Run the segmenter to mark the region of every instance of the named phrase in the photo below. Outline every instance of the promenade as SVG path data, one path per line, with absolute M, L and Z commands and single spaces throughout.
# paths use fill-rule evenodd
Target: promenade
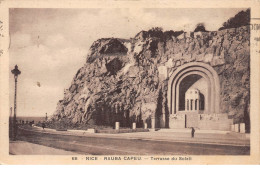
M 17 155 L 36 155 L 40 154 L 45 155 L 71 155 L 75 154 L 86 155 L 161 155 L 240 155 L 250 155 L 250 143 L 249 136 L 245 134 L 241 134 L 230 132 L 202 130 L 197 130 L 194 138 L 191 138 L 190 129 L 185 129 L 177 130 L 171 129 L 151 130 L 147 132 L 121 133 L 117 134 L 97 133 L 93 133 L 93 130 L 76 130 L 58 131 L 51 129 L 43 129 L 39 127 L 19 127 L 17 141 L 10 141 L 10 154 Z
M 163 129 L 155 131 L 144 132 L 124 133 L 113 134 L 101 133 L 91 133 L 87 131 L 79 130 L 57 131 L 53 129 L 43 129 L 39 127 L 33 127 L 32 130 L 33 131 L 39 132 L 47 134 L 54 134 L 69 135 L 78 136 L 107 138 L 124 139 L 138 139 L 156 141 L 182 142 L 188 143 L 209 144 L 225 145 L 240 146 L 250 146 L 250 134 L 242 134 L 233 132 L 225 131 L 200 130 L 196 130 L 194 139 L 191 136 L 190 129 Z

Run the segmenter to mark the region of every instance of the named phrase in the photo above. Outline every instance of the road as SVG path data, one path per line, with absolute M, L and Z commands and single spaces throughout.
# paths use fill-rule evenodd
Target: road
M 62 135 L 54 134 L 20 130 L 18 133 L 18 140 L 20 140 L 42 145 L 55 148 L 73 152 L 80 154 L 87 155 L 250 155 L 250 147 L 246 146 L 217 145 L 209 144 L 184 143 L 182 142 L 158 141 L 136 139 L 125 139 L 97 137 L 80 136 L 66 135 Z

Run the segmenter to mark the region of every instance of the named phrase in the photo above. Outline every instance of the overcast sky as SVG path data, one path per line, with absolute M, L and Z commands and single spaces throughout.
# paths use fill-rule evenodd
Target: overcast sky
M 63 99 L 63 93 L 65 88 L 69 88 L 72 80 L 78 69 L 84 65 L 86 56 L 89 48 L 94 41 L 100 38 L 110 37 L 123 38 L 128 38 L 133 37 L 142 30 L 147 30 L 153 27 L 162 27 L 164 31 L 169 30 L 179 31 L 177 30 L 193 31 L 197 23 L 204 22 L 207 30 L 217 30 L 223 23 L 240 11 L 245 9 L 10 9 L 10 34 L 11 38 L 10 55 L 10 70 L 17 64 L 22 73 L 18 79 L 18 88 L 17 111 L 17 116 L 44 116 L 46 112 L 51 116 L 55 110 L 58 100 Z M 10 107 L 13 106 L 14 86 L 14 78 L 10 71 Z M 40 86 L 36 85 L 39 81 Z

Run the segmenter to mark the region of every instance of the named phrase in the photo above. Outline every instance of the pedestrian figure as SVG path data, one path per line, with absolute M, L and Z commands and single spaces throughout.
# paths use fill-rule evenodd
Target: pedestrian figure
M 191 128 L 191 137 L 194 138 L 195 129 L 192 127 Z
M 43 130 L 45 127 L 45 123 L 43 121 L 42 126 Z

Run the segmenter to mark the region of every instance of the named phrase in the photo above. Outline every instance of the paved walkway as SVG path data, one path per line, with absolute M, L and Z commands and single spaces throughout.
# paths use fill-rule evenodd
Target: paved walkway
M 56 134 L 69 135 L 78 136 L 99 137 L 106 138 L 127 139 L 138 139 L 142 140 L 159 141 L 180 142 L 188 143 L 209 144 L 223 145 L 242 146 L 250 146 L 250 140 L 245 138 L 238 137 L 233 133 L 229 132 L 223 133 L 195 133 L 195 137 L 191 138 L 189 132 L 167 132 L 161 131 L 143 132 L 127 133 L 113 134 L 95 133 L 91 133 L 79 131 L 58 131 L 50 129 L 48 129 L 42 130 L 41 128 L 37 127 L 33 127 L 32 130 L 33 131 L 50 134 Z
M 12 155 L 32 155 L 30 154 L 37 155 L 77 155 L 77 153 L 72 152 L 59 149 L 49 147 L 41 145 L 31 143 L 22 141 L 10 141 L 9 148 L 9 153 Z

